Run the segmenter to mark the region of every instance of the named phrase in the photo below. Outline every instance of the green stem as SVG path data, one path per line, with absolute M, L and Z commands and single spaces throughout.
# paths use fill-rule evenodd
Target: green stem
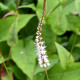
M 11 48 L 13 47 L 10 47 L 10 49 L 7 61 L 7 66 L 8 64 L 10 59 L 11 53 Z
M 0 50 L 0 56 L 3 63 L 5 69 L 8 75 L 9 79 L 10 80 L 12 80 L 8 71 L 6 65 L 4 61 L 4 59 Z
M 73 43 L 70 53 L 71 55 L 74 48 L 77 37 L 77 32 Z
M 77 32 L 73 42 L 72 46 L 69 57 L 68 56 L 67 64 L 69 60 L 73 51 L 75 44 L 77 37 L 77 33 L 79 32 Z M 66 64 L 66 66 L 67 66 L 67 65 Z

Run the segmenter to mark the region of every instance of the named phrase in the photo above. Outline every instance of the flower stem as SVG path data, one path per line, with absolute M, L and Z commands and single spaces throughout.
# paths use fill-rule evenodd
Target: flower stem
M 17 14 L 19 4 L 20 2 L 20 0 L 18 0 L 17 5 L 16 12 Z
M 47 80 L 49 80 L 48 74 L 46 68 L 44 67 L 45 72 L 47 77 Z

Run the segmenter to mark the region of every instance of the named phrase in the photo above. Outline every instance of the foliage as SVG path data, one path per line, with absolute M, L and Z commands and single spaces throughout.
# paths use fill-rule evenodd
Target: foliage
M 0 71 L 0 80 L 2 77 L 2 80 L 47 80 L 45 70 L 39 66 L 36 55 L 36 50 L 34 45 L 35 41 L 35 39 L 38 23 L 40 19 L 42 12 L 43 4 L 43 0 L 20 0 L 20 4 L 19 4 L 17 12 L 16 13 L 17 5 L 17 0 L 0 0 L 0 68 L 5 72 L 1 72 L 1 70 Z M 79 80 L 80 78 L 80 0 L 47 0 L 46 5 L 45 20 L 44 18 L 42 29 L 42 34 L 43 40 L 44 40 L 47 47 L 47 54 L 49 57 L 50 62 L 50 66 L 46 68 L 47 72 L 48 72 L 49 80 Z M 3 73 L 7 75 L 2 76 Z

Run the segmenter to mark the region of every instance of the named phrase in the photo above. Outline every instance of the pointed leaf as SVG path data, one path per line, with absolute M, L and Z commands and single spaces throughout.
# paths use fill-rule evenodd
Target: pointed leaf
M 74 63 L 74 65 L 70 67 L 68 67 L 65 71 L 61 68 L 60 64 L 57 64 L 48 72 L 49 76 L 49 80 L 79 80 L 80 78 L 80 63 Z M 45 78 L 45 80 L 46 80 L 46 79 Z
M 66 69 L 67 66 L 71 66 L 74 62 L 74 60 L 72 56 L 64 47 L 59 44 L 55 42 L 56 47 L 59 55 L 60 63 L 63 69 Z
M 27 41 L 27 39 L 24 43 L 24 41 L 19 41 L 19 42 L 16 46 L 12 47 L 11 54 L 11 56 L 13 60 L 22 71 L 32 80 L 33 76 L 34 66 L 35 68 L 35 62 L 36 56 L 35 51 L 34 42 L 30 40 Z
M 17 44 L 18 40 L 18 36 L 17 29 L 18 25 L 17 27 L 17 21 L 15 21 L 15 24 L 14 22 L 10 28 L 9 32 L 8 39 L 7 41 L 9 46 L 12 46 L 13 44 L 13 46 Z
M 26 80 L 27 76 L 26 78 L 26 74 L 25 76 L 22 71 L 16 66 L 11 65 L 7 68 L 12 72 L 13 72 L 15 76 L 16 76 L 18 80 Z
M 9 48 L 10 49 L 8 45 L 7 46 L 7 42 L 1 42 L 0 45 L 0 49 L 2 53 L 3 59 L 4 57 L 4 62 L 7 60 L 9 52 Z M 1 58 L 0 59 L 0 64 L 4 63 L 3 62 Z M 6 52 L 6 53 L 5 54 L 5 52 Z
M 4 20 L 0 20 L 0 42 L 3 41 L 7 40 L 8 38 L 8 34 L 11 26 L 15 21 L 16 17 L 14 16 L 10 16 L 12 17 L 5 18 Z M 24 26 L 25 28 L 25 26 L 29 21 L 31 18 L 35 16 L 36 15 L 31 14 L 27 14 L 25 15 L 19 15 L 18 23 L 17 26 L 18 24 L 17 32 L 19 32 Z
M 61 6 L 55 10 L 49 17 L 48 15 L 47 21 L 47 25 L 48 23 L 51 27 L 53 31 L 54 32 L 58 35 L 60 35 L 64 34 L 67 30 L 68 25 L 66 15 L 64 14 L 64 10 L 62 6 Z M 53 17 L 55 18 L 52 18 Z
M 79 12 L 79 16 L 80 14 L 80 0 L 75 0 L 75 4 L 78 12 Z
M 36 8 L 34 4 L 31 4 L 27 5 L 20 6 L 17 8 L 30 8 L 34 10 L 35 12 Z
M 8 10 L 8 7 L 2 3 L 0 1 L 0 11 Z

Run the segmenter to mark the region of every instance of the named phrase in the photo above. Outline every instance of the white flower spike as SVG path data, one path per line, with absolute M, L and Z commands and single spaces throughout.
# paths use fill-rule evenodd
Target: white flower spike
M 44 19 L 45 7 L 45 1 L 47 0 L 44 0 L 43 10 L 41 19 L 40 20 L 37 30 L 37 34 L 36 32 L 37 35 L 35 41 L 37 43 L 35 43 L 37 50 L 37 54 L 40 67 L 45 67 L 50 65 L 48 58 L 48 56 L 46 56 L 46 51 L 45 47 L 46 49 L 45 43 L 46 42 L 42 41 L 41 33 L 43 20 Z

